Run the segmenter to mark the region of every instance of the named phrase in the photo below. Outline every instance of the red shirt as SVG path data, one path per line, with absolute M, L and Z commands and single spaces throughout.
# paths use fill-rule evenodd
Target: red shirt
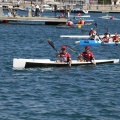
M 92 30 L 89 32 L 89 35 L 96 35 L 96 31 Z
M 108 43 L 110 38 L 106 36 L 107 37 L 103 37 L 105 43 Z
M 79 55 L 84 57 L 82 58 L 87 61 L 91 61 L 94 57 L 93 53 L 92 52 L 86 53 L 87 52 L 83 52 Z
M 119 36 L 113 36 L 113 42 L 118 42 Z
M 74 25 L 73 24 L 73 22 L 72 21 L 68 21 L 67 25 L 70 26 Z
M 78 24 L 80 24 L 84 25 L 85 24 L 84 20 L 80 20 L 79 19 Z
M 61 61 L 68 62 L 69 62 L 69 58 L 71 58 L 71 56 L 67 51 L 64 55 L 64 53 L 60 53 L 60 55 Z

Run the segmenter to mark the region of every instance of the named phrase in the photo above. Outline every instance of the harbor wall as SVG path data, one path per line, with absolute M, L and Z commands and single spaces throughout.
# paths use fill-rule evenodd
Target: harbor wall
M 94 11 L 92 10 L 99 11 L 107 11 L 105 12 L 109 11 L 113 11 L 120 12 L 120 5 L 83 5 L 83 9 L 87 10 L 91 10 Z

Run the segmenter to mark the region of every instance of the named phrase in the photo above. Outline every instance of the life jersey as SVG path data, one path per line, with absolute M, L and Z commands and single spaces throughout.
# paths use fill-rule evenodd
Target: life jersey
M 91 61 L 94 57 L 93 53 L 92 52 L 86 53 L 87 52 L 83 52 L 79 55 L 82 55 L 84 60 L 89 61 Z
M 60 53 L 60 55 L 61 61 L 65 62 L 69 62 L 69 58 L 71 58 L 70 54 L 67 52 L 64 54 L 65 53 Z
M 110 38 L 107 36 L 102 38 L 106 41 L 103 42 L 108 43 Z
M 68 21 L 67 25 L 70 26 L 74 25 L 73 24 L 73 22 L 72 21 Z
M 96 35 L 96 31 L 92 30 L 89 32 L 89 34 L 90 36 L 95 35 Z
M 113 36 L 113 42 L 118 42 L 119 36 Z
M 79 19 L 78 24 L 80 24 L 84 25 L 85 24 L 84 20 L 80 20 Z

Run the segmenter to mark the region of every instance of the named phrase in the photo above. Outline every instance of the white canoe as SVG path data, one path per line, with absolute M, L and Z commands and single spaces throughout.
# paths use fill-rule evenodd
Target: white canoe
M 60 35 L 61 38 L 80 38 L 87 39 L 91 37 L 88 35 Z M 100 35 L 99 34 L 100 38 L 104 37 L 104 35 Z M 111 36 L 114 36 L 114 34 L 111 34 Z
M 80 18 L 90 17 L 90 15 L 84 15 L 78 16 L 70 15 L 69 18 L 71 17 L 75 17 Z
M 56 61 L 52 61 L 49 59 L 22 59 L 14 58 L 13 61 L 13 69 L 22 69 L 29 68 L 44 67 L 67 67 L 68 65 L 68 63 L 57 63 Z M 111 59 L 109 60 L 95 60 L 96 64 L 102 64 L 105 63 L 103 64 L 108 63 L 119 63 L 119 59 Z M 88 62 L 79 62 L 76 60 L 72 60 L 72 65 L 71 66 L 86 65 L 92 64 L 94 63 Z
M 115 20 L 120 20 L 119 18 L 115 18 L 111 19 L 112 16 L 103 16 L 98 18 L 104 19 Z

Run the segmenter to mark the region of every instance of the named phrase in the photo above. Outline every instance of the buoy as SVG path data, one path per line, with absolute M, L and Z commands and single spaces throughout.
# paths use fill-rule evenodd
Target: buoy
M 80 28 L 83 26 L 81 24 L 77 24 L 77 27 Z

